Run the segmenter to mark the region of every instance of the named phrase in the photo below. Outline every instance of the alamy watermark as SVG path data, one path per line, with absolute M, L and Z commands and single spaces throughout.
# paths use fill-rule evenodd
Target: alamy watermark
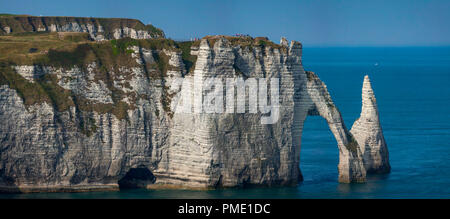
M 170 87 L 169 92 L 176 93 L 171 102 L 171 110 L 175 113 L 186 113 L 191 114 L 214 113 L 218 114 L 225 113 L 247 113 L 254 114 L 261 113 L 261 124 L 275 124 L 279 119 L 280 110 L 279 93 L 279 78 L 249 78 L 245 79 L 241 77 L 233 78 L 220 78 L 214 77 L 206 78 L 195 76 L 193 77 L 180 77 L 166 78 L 167 85 Z

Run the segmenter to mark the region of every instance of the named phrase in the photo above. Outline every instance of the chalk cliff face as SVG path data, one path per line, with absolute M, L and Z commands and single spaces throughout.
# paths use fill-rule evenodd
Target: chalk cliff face
M 161 30 L 151 25 L 145 25 L 138 20 L 132 19 L 110 18 L 95 18 L 73 17 L 53 17 L 16 15 L 18 16 L 0 16 L 0 35 L 4 34 L 8 34 L 28 32 L 42 32 L 46 31 L 55 32 L 88 32 L 92 39 L 99 41 L 107 39 L 117 39 L 127 37 L 135 39 L 142 39 L 159 38 L 164 37 L 164 32 Z
M 205 38 L 191 45 L 190 54 L 182 52 L 173 45 L 162 48 L 140 44 L 129 45 L 123 56 L 132 60 L 125 65 L 118 64 L 106 69 L 104 59 L 97 59 L 83 65 L 68 67 L 33 65 L 2 66 L 5 80 L 0 87 L 0 190 L 7 191 L 80 191 L 99 189 L 116 189 L 120 186 L 132 186 L 152 188 L 166 187 L 209 188 L 255 185 L 296 185 L 302 178 L 300 170 L 300 154 L 303 123 L 307 116 L 319 115 L 326 119 L 338 145 L 339 153 L 339 182 L 365 182 L 366 170 L 388 165 L 386 148 L 378 120 L 371 124 L 375 105 L 368 105 L 371 98 L 368 88 L 363 91 L 363 112 L 350 133 L 347 129 L 339 111 L 333 102 L 324 83 L 314 73 L 304 71 L 301 59 L 302 45 L 294 40 L 290 44 L 284 39 L 280 45 L 264 40 L 215 36 Z M 279 78 L 279 120 L 273 124 L 261 124 L 262 113 L 173 113 L 170 109 L 171 100 L 180 96 L 180 90 L 169 87 L 175 77 L 192 78 L 191 86 L 198 86 L 194 79 L 215 78 Z M 41 101 L 32 100 L 21 91 L 22 87 L 11 82 L 9 76 L 31 88 L 39 84 L 45 94 Z M 189 64 L 185 56 L 196 57 L 195 62 Z M 372 136 L 383 141 L 374 143 Z M 377 156 L 380 152 L 382 157 L 382 164 Z M 54 89 L 64 96 L 53 94 Z M 193 101 L 193 107 L 201 103 Z M 368 133 L 362 135 L 357 129 Z M 165 77 L 154 77 L 160 73 Z

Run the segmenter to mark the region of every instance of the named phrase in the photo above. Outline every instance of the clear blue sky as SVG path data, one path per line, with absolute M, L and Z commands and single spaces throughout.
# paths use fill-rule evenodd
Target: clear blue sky
M 249 34 L 253 36 L 267 36 L 278 43 L 280 36 L 286 36 L 290 40 L 299 40 L 306 46 L 387 46 L 425 46 L 450 45 L 450 0 L 304 0 L 269 1 L 223 0 L 199 0 L 173 1 L 133 0 L 124 1 L 110 0 L 73 0 L 69 1 L 55 0 L 0 0 L 0 13 L 12 13 L 51 16 L 125 17 L 138 19 L 145 23 L 150 23 L 163 29 L 168 37 L 175 39 L 186 39 L 213 34 L 224 34 L 229 35 L 237 33 Z

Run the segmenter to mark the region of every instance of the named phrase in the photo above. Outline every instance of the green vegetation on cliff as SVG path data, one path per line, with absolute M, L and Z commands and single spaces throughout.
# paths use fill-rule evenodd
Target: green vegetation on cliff
M 247 48 L 251 50 L 251 52 L 254 48 L 258 47 L 262 49 L 266 48 L 271 49 L 279 49 L 284 52 L 286 52 L 287 48 L 281 45 L 275 43 L 271 41 L 266 37 L 255 37 L 255 38 L 248 36 L 229 36 L 219 35 L 216 35 L 212 36 L 207 36 L 202 39 L 207 39 L 210 46 L 212 46 L 216 43 L 218 39 L 223 38 L 227 39 L 233 46 L 239 46 L 243 49 Z M 196 45 L 199 45 L 200 41 L 197 41 Z
M 97 27 L 101 26 L 103 30 L 103 34 L 106 38 L 111 39 L 113 38 L 113 30 L 126 27 L 138 30 L 148 31 L 151 36 L 156 38 L 160 37 L 164 37 L 164 33 L 161 29 L 157 28 L 150 24 L 146 25 L 140 21 L 135 19 L 115 18 L 100 18 L 84 17 L 44 16 L 13 15 L 7 14 L 2 14 L 0 17 L 0 34 L 6 34 L 5 27 L 9 27 L 11 32 L 12 33 L 31 32 L 38 31 L 40 28 L 48 30 L 52 24 L 61 27 L 66 25 L 70 26 L 74 23 L 81 25 L 91 25 Z
M 111 113 L 120 119 L 126 119 L 128 109 L 133 109 L 135 101 L 144 97 L 131 93 L 126 93 L 113 84 L 119 77 L 125 81 L 124 88 L 131 88 L 129 82 L 132 77 L 132 72 L 126 71 L 117 72 L 122 68 L 143 67 L 148 80 L 165 79 L 168 70 L 176 70 L 169 63 L 170 58 L 165 51 L 173 51 L 181 54 L 187 72 L 192 72 L 195 67 L 197 56 L 191 54 L 191 48 L 198 48 L 200 41 L 175 42 L 169 39 L 161 38 L 140 40 L 128 38 L 124 38 L 116 40 L 92 41 L 88 33 L 70 32 L 23 32 L 0 36 L 0 86 L 5 84 L 16 90 L 27 106 L 45 102 L 52 104 L 57 111 L 67 111 L 72 105 L 79 111 L 88 112 Z M 55 75 L 45 74 L 31 82 L 16 73 L 12 66 L 32 65 L 37 66 L 50 66 L 56 68 L 70 69 L 77 67 L 86 73 L 88 64 L 96 63 L 94 82 L 102 81 L 111 93 L 113 103 L 109 104 L 94 102 L 75 94 L 73 91 L 65 89 L 58 84 L 59 80 Z M 260 47 L 283 48 L 265 38 L 237 37 L 225 37 L 232 45 L 244 47 Z M 151 52 L 154 62 L 145 62 L 144 66 L 138 64 L 132 54 L 136 52 L 130 48 L 136 46 Z M 161 101 L 165 113 L 170 113 L 170 101 L 172 97 L 167 93 L 168 87 L 162 82 L 163 92 Z M 93 122 L 87 120 L 79 126 L 89 133 L 91 129 L 85 127 Z M 210 45 L 214 45 L 218 38 L 223 36 L 206 37 Z M 130 104 L 123 102 L 124 97 L 130 100 Z M 243 74 L 237 67 L 236 74 Z M 71 80 L 69 77 L 61 80 Z
M 193 42 L 176 42 L 172 40 L 163 38 L 141 40 L 126 38 L 116 40 L 92 41 L 88 33 L 68 32 L 24 32 L 0 36 L 0 85 L 7 85 L 18 92 L 27 107 L 44 102 L 50 103 L 59 112 L 67 111 L 71 107 L 75 107 L 78 112 L 87 112 L 110 113 L 121 119 L 127 119 L 127 110 L 135 108 L 134 104 L 138 98 L 148 98 L 131 93 L 126 93 L 113 84 L 120 76 L 125 82 L 124 87 L 131 89 L 129 82 L 132 77 L 132 72 L 124 71 L 117 72 L 121 68 L 141 67 L 132 56 L 135 51 L 130 48 L 136 46 L 151 51 L 154 61 L 147 63 L 143 66 L 149 80 L 163 79 L 167 75 L 167 71 L 173 68 L 169 63 L 170 58 L 164 51 L 174 51 L 182 54 L 183 61 L 186 65 L 186 70 L 192 70 L 197 56 L 190 55 L 190 48 Z M 74 93 L 73 91 L 65 89 L 57 83 L 61 80 L 73 80 L 73 78 L 66 78 L 58 79 L 54 74 L 45 74 L 37 78 L 32 82 L 24 78 L 14 70 L 13 66 L 50 66 L 55 68 L 72 69 L 76 67 L 85 72 L 90 63 L 96 63 L 94 82 L 102 81 L 111 92 L 111 96 L 113 103 L 109 104 L 94 102 Z M 95 131 L 95 122 L 89 120 L 89 115 L 80 120 L 80 131 L 88 135 Z M 164 111 L 170 114 L 170 101 L 172 96 L 167 93 L 168 87 L 163 84 L 163 94 L 161 101 Z M 130 100 L 130 104 L 123 102 L 123 98 Z
M 155 58 L 156 62 L 147 66 L 152 74 L 147 76 L 160 78 L 165 75 L 168 68 L 168 57 L 158 50 L 166 49 L 179 50 L 175 42 L 167 39 L 136 40 L 128 38 L 116 40 L 97 42 L 91 41 L 86 33 L 61 33 L 36 32 L 32 33 L 21 33 L 4 36 L 0 36 L 0 85 L 7 85 L 11 88 L 16 90 L 27 106 L 46 102 L 53 106 L 57 111 L 66 111 L 72 106 L 81 111 L 88 112 L 111 113 L 120 119 L 126 119 L 126 110 L 135 108 L 133 104 L 128 104 L 121 101 L 125 96 L 133 102 L 138 98 L 134 93 L 126 94 L 113 85 L 118 75 L 112 73 L 117 71 L 120 67 L 137 67 L 136 59 L 131 57 L 129 46 L 135 45 L 155 50 Z M 93 102 L 61 87 L 55 74 L 45 74 L 37 78 L 32 83 L 14 71 L 13 66 L 27 65 L 42 66 L 51 66 L 57 68 L 71 69 L 77 66 L 83 71 L 87 71 L 87 65 L 95 62 L 98 67 L 95 71 L 94 82 L 103 81 L 111 93 L 113 104 L 108 104 Z M 127 81 L 131 79 L 131 73 L 123 72 L 119 75 Z M 89 132 L 90 128 L 84 127 L 92 122 L 86 121 L 81 127 Z
M 113 67 L 123 66 L 128 67 L 138 66 L 135 61 L 130 55 L 133 51 L 128 47 L 133 46 L 137 46 L 148 49 L 153 51 L 172 50 L 180 51 L 178 43 L 172 40 L 163 38 L 155 39 L 139 40 L 128 38 L 98 42 L 90 40 L 87 33 L 29 32 L 27 33 L 22 33 L 0 36 L 0 62 L 8 62 L 17 65 L 45 65 L 59 67 L 70 68 L 74 66 L 82 67 L 95 61 L 99 61 L 109 69 Z M 167 64 L 168 60 L 158 65 L 162 68 L 167 68 L 162 64 Z
M 191 55 L 191 47 L 194 46 L 195 41 L 187 41 L 183 42 L 179 42 L 178 45 L 182 52 L 182 58 L 185 66 L 187 70 L 187 72 L 191 72 L 195 69 L 195 65 L 197 58 L 197 56 L 193 55 Z
M 18 16 L 22 16 L 20 15 L 11 14 L 5 13 L 0 13 L 0 17 L 7 17 Z

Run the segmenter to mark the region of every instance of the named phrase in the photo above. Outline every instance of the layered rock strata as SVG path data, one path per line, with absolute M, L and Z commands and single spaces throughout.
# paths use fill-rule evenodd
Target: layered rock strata
M 107 77 L 99 77 L 106 72 L 98 60 L 86 65 L 63 68 L 52 66 L 12 66 L 14 73 L 32 86 L 44 76 L 53 76 L 57 82 L 56 87 L 70 93 L 67 105 L 51 100 L 27 104 L 22 94 L 9 84 L 0 85 L 0 189 L 7 191 L 79 191 L 98 189 L 117 189 L 120 185 L 153 188 L 167 187 L 174 188 L 212 188 L 257 185 L 269 186 L 282 185 L 295 185 L 303 179 L 300 170 L 300 153 L 303 124 L 307 116 L 318 115 L 324 117 L 337 141 L 339 152 L 339 182 L 365 182 L 367 162 L 363 159 L 372 159 L 358 144 L 360 135 L 355 131 L 356 140 L 346 128 L 340 113 L 331 99 L 326 86 L 314 73 L 304 71 L 301 60 L 302 44 L 292 41 L 289 46 L 284 39 L 280 45 L 263 42 L 256 46 L 239 44 L 241 39 L 219 36 L 203 38 L 198 45 L 193 45 L 192 55 L 196 55 L 196 62 L 192 72 L 187 71 L 182 53 L 176 49 L 130 46 L 127 52 L 134 61 L 132 66 L 117 66 L 107 70 Z M 170 81 L 178 77 L 189 79 L 192 87 L 199 87 L 194 79 L 218 78 L 279 78 L 279 120 L 273 124 L 261 124 L 262 113 L 174 113 L 170 111 L 171 101 L 181 95 L 180 90 L 171 88 Z M 165 69 L 165 79 L 152 76 L 159 69 Z M 162 59 L 168 59 L 164 67 L 159 64 Z M 370 132 L 364 122 L 360 129 Z M 203 103 L 193 101 L 193 109 Z M 90 105 L 82 105 L 86 100 Z M 381 132 L 372 134 L 383 136 Z M 199 90 L 206 93 L 211 91 Z
M 386 173 L 390 172 L 389 155 L 387 146 L 384 137 L 380 122 L 378 108 L 375 96 L 368 76 L 366 75 L 364 79 L 362 91 L 362 108 L 360 117 L 355 122 L 352 127 L 351 132 L 355 137 L 360 147 L 363 156 L 364 166 L 368 173 Z
M 91 38 L 98 41 L 112 39 L 118 39 L 128 37 L 136 39 L 164 38 L 164 32 L 161 30 L 151 25 L 145 25 L 138 20 L 133 19 L 111 18 L 96 18 L 74 17 L 55 17 L 18 15 L 16 16 L 0 16 L 0 34 L 8 34 L 28 32 L 42 32 L 46 31 L 53 32 L 85 32 L 90 34 Z

